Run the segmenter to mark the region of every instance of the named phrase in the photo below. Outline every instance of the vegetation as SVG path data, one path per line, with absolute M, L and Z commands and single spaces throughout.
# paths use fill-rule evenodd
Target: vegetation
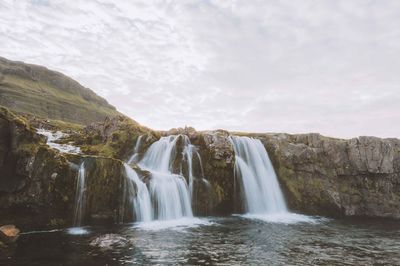
M 107 117 L 114 117 L 120 114 L 115 108 L 102 98 L 89 89 L 82 86 L 77 82 L 60 73 L 39 66 L 10 61 L 0 57 L 0 104 L 9 108 L 14 112 L 30 114 L 45 119 L 60 120 L 66 122 L 77 124 L 87 124 L 104 120 Z

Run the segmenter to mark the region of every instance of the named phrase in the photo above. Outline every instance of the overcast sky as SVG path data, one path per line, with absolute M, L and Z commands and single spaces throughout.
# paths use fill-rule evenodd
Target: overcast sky
M 125 1 L 98 0 L 92 1 L 0 0 L 0 55 L 10 59 L 43 65 L 67 74 L 105 98 L 119 110 L 141 123 L 157 130 L 189 125 L 199 130 L 220 128 L 253 132 L 319 132 L 326 135 L 341 137 L 352 137 L 360 135 L 374 135 L 384 137 L 400 137 L 400 1 L 372 0 L 352 1 L 348 0 L 260 1 Z

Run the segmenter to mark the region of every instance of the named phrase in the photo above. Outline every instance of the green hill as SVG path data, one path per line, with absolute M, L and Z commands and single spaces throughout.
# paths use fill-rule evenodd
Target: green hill
M 104 99 L 96 94 L 91 90 L 82 86 L 76 81 L 58 72 L 50 70 L 41 66 L 12 61 L 0 57 L 0 105 L 6 106 L 14 112 L 32 114 L 39 117 L 80 124 L 87 124 L 103 120 L 107 117 L 113 117 L 120 114 L 117 110 Z

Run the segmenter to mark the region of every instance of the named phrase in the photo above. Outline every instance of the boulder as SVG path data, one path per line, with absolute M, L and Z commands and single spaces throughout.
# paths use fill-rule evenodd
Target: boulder
M 13 225 L 5 225 L 0 227 L 0 242 L 2 242 L 5 244 L 11 244 L 15 242 L 18 238 L 19 236 L 20 230 Z

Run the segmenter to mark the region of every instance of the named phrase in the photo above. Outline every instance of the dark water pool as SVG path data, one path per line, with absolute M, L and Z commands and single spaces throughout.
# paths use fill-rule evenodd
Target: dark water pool
M 399 221 L 377 220 L 340 220 L 309 218 L 298 222 L 281 220 L 273 221 L 234 216 L 223 218 L 197 219 L 166 223 L 155 223 L 143 225 L 127 225 L 111 227 L 89 227 L 86 235 L 71 235 L 68 230 L 48 232 L 31 232 L 20 236 L 17 247 L 0 257 L 0 264 L 9 265 L 17 264 L 38 265 L 126 265 L 134 264 L 143 265 L 400 265 L 400 225 Z

